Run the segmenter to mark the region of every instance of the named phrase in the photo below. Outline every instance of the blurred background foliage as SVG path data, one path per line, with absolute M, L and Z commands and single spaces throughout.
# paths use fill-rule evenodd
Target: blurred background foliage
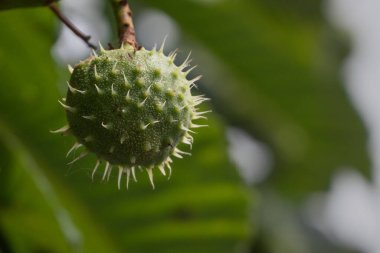
M 303 252 L 352 252 L 333 243 L 323 235 L 306 225 L 302 219 L 301 210 L 305 200 L 313 193 L 327 189 L 335 170 L 343 166 L 355 168 L 368 175 L 370 165 L 366 147 L 366 135 L 362 124 L 349 101 L 338 74 L 348 49 L 347 41 L 328 24 L 321 11 L 324 2 L 295 0 L 281 1 L 268 0 L 204 1 L 198 0 L 166 1 L 144 0 L 130 2 L 136 15 L 148 8 L 154 8 L 164 12 L 177 22 L 183 36 L 179 49 L 193 49 L 194 60 L 200 65 L 197 72 L 204 75 L 198 89 L 213 99 L 204 108 L 214 110 L 207 123 L 211 126 L 200 130 L 195 139 L 192 157 L 175 161 L 172 179 L 168 181 L 156 173 L 156 191 L 150 188 L 146 174 L 138 173 L 138 184 L 132 183 L 129 190 L 117 190 L 115 174 L 108 184 L 100 183 L 99 174 L 92 183 L 90 174 L 95 162 L 95 157 L 89 157 L 74 165 L 67 165 L 66 152 L 75 140 L 71 137 L 61 137 L 48 132 L 65 124 L 65 114 L 56 102 L 64 93 L 64 69 L 51 57 L 51 49 L 57 37 L 57 20 L 46 7 L 17 9 L 11 8 L 41 5 L 41 1 L 16 1 L 0 1 L 0 52 L 0 252 L 254 252 L 258 253 Z M 269 147 L 272 159 L 270 175 L 257 185 L 246 184 L 229 158 L 225 130 L 231 126 L 241 129 Z M 103 11 L 113 20 L 106 4 Z

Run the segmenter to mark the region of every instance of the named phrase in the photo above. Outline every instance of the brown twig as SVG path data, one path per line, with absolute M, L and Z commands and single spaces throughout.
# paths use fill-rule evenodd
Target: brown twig
M 118 25 L 119 37 L 120 44 L 126 44 L 126 43 L 132 46 L 136 49 L 140 48 L 137 42 L 136 39 L 135 31 L 132 18 L 132 12 L 129 6 L 128 1 L 129 0 L 112 0 L 117 21 Z
M 95 50 L 98 48 L 93 44 L 90 41 L 91 36 L 87 35 L 83 33 L 66 17 L 58 8 L 56 3 L 52 1 L 47 1 L 47 4 L 48 6 L 51 10 L 61 21 L 63 23 L 76 35 L 86 43 L 88 47 L 89 47 Z

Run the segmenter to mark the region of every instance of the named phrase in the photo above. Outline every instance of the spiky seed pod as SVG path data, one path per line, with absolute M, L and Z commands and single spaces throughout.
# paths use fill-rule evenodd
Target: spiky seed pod
M 106 164 L 103 179 L 108 179 L 113 166 L 117 166 L 119 170 L 118 179 L 119 189 L 122 175 L 126 175 L 128 185 L 131 172 L 136 181 L 135 168 L 146 168 L 153 188 L 153 169 L 158 168 L 162 174 L 166 175 L 165 167 L 169 169 L 169 177 L 171 172 L 171 155 L 181 158 L 185 154 L 189 153 L 178 150 L 177 145 L 182 142 L 191 146 L 193 141 L 191 128 L 202 127 L 193 123 L 194 119 L 204 118 L 202 112 L 197 112 L 197 105 L 207 99 L 202 96 L 192 96 L 190 89 L 199 78 L 188 81 L 186 77 L 190 70 L 185 70 L 189 63 L 188 58 L 180 67 L 174 64 L 175 53 L 165 57 L 162 49 L 149 51 L 143 48 L 137 51 L 132 47 L 127 45 L 115 50 L 103 50 L 78 64 L 73 69 L 69 68 L 72 73 L 68 86 L 68 91 L 65 103 L 60 102 L 67 112 L 68 126 L 60 129 L 55 132 L 71 132 L 79 141 L 70 149 L 69 153 L 83 146 L 98 156 L 100 160 L 105 160 Z M 87 153 L 81 153 L 73 162 L 83 157 Z M 93 176 L 99 165 L 99 160 L 93 170 Z

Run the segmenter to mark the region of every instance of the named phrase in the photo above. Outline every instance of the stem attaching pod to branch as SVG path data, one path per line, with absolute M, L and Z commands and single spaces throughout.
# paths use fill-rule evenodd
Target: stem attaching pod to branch
M 140 48 L 139 47 L 138 42 L 137 44 L 134 26 L 132 18 L 132 12 L 127 0 L 111 0 L 113 5 L 114 11 L 117 21 L 118 26 L 119 40 L 120 44 L 128 44 L 132 46 L 136 49 Z

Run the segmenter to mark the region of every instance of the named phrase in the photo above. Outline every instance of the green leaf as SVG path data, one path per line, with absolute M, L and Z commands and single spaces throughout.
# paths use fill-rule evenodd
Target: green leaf
M 6 183 L 1 186 L 2 195 L 6 195 L 7 201 L 1 201 L 0 210 L 0 228 L 5 234 L 4 236 L 13 252 L 93 252 L 97 250 L 104 252 L 116 252 L 113 245 L 97 226 L 94 222 L 90 220 L 88 212 L 68 194 L 57 186 L 53 176 L 47 175 L 33 155 L 5 125 L 0 124 L 0 139 L 5 142 L 0 145 L 7 149 L 7 165 L 2 167 L 1 179 Z
M 175 161 L 173 165 L 173 174 L 170 181 L 155 171 L 156 190 L 152 190 L 146 173 L 137 173 L 138 183 L 130 182 L 129 191 L 117 189 L 116 174 L 112 174 L 109 184 L 99 183 L 103 167 L 95 177 L 95 182 L 91 182 L 90 174 L 95 164 L 95 157 L 91 156 L 77 164 L 69 166 L 65 155 L 68 149 L 74 142 L 74 138 L 50 134 L 49 130 L 60 127 L 66 122 L 64 112 L 57 102 L 60 97 L 57 85 L 57 72 L 50 56 L 50 50 L 53 40 L 52 19 L 47 10 L 29 10 L 25 11 L 0 13 L 0 25 L 5 38 L 0 41 L 0 71 L 2 82 L 0 89 L 0 121 L 4 126 L 0 131 L 0 137 L 11 136 L 21 145 L 9 145 L 14 141 L 4 141 L 12 155 L 9 168 L 21 172 L 30 170 L 30 164 L 21 162 L 25 156 L 33 160 L 39 172 L 49 183 L 57 194 L 55 198 L 65 206 L 83 236 L 83 252 L 113 252 L 115 248 L 135 252 L 230 252 L 238 245 L 246 241 L 250 232 L 246 210 L 248 206 L 248 193 L 241 183 L 236 171 L 228 162 L 225 148 L 224 129 L 221 121 L 213 116 L 209 119 L 210 128 L 200 131 L 195 137 L 193 156 L 181 161 Z M 11 211 L 8 215 L 0 213 L 0 218 L 11 246 L 18 249 L 28 251 L 31 247 L 28 241 L 37 242 L 50 252 L 67 252 L 67 241 L 62 235 L 49 207 L 51 201 L 38 196 L 37 190 L 40 185 L 37 181 L 26 189 L 36 189 L 22 191 L 26 198 L 39 198 L 35 205 L 31 210 L 37 226 L 51 232 L 55 239 L 44 243 L 46 232 L 40 232 L 39 228 L 34 228 L 31 235 L 26 230 L 23 237 L 17 238 L 18 230 L 12 231 L 11 222 L 24 215 L 20 212 Z M 44 213 L 51 213 L 47 221 L 40 220 Z M 20 31 L 20 26 L 30 34 L 27 38 Z M 19 201 L 22 209 L 31 201 Z M 50 250 L 54 245 L 58 250 Z M 45 228 L 47 222 L 52 225 Z
M 35 7 L 46 6 L 48 1 L 46 0 L 0 0 L 0 10 L 4 10 L 18 8 L 28 8 Z M 54 2 L 59 0 L 53 0 Z
M 209 64 L 201 63 L 207 87 L 218 110 L 226 116 L 232 124 L 238 125 L 268 144 L 272 150 L 275 162 L 273 173 L 267 183 L 293 199 L 304 199 L 310 192 L 327 189 L 332 173 L 343 166 L 348 166 L 369 174 L 369 161 L 365 143 L 366 137 L 364 129 L 346 94 L 338 75 L 342 57 L 340 48 L 345 48 L 318 11 L 321 7 L 319 1 L 306 2 L 292 1 L 287 5 L 289 10 L 285 12 L 281 1 L 274 2 L 245 0 L 237 1 L 215 1 L 208 3 L 201 1 L 161 1 L 145 0 L 144 2 L 163 10 L 175 19 L 188 36 L 201 44 L 216 58 L 221 67 L 216 70 L 211 82 L 207 82 L 207 74 L 212 73 L 212 68 L 206 69 Z

